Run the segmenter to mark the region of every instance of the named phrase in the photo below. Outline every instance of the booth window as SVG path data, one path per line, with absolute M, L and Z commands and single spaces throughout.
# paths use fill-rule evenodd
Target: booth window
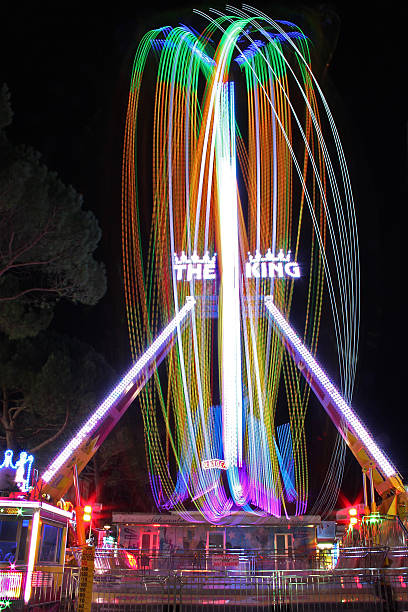
M 0 519 L 0 562 L 8 563 L 12 563 L 15 561 L 15 557 L 17 546 L 17 539 L 18 521 L 14 519 Z
M 43 524 L 41 536 L 41 543 L 39 555 L 39 562 L 58 562 L 60 556 L 61 546 L 61 541 L 62 529 L 53 525 Z
M 29 524 L 29 520 L 26 519 L 22 521 L 20 540 L 20 543 L 18 551 L 18 561 L 23 562 L 25 561 L 26 544 Z

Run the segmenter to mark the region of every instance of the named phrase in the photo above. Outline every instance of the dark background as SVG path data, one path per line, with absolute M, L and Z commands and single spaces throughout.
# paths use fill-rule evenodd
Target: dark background
M 403 475 L 408 475 L 406 387 L 406 346 L 408 338 L 406 319 L 407 165 L 406 24 L 407 11 L 390 5 L 358 4 L 287 4 L 285 9 L 276 4 L 259 4 L 271 17 L 312 24 L 318 40 L 313 40 L 321 84 L 326 94 L 339 130 L 348 163 L 355 200 L 360 241 L 362 297 L 360 356 L 353 404 Z M 57 4 L 20 2 L 2 8 L 0 71 L 0 84 L 5 81 L 11 90 L 14 121 L 8 133 L 12 141 L 31 145 L 42 153 L 44 162 L 84 195 L 85 206 L 94 211 L 102 227 L 103 237 L 97 256 L 107 265 L 109 287 L 107 295 L 95 309 L 60 305 L 54 326 L 92 343 L 119 373 L 130 363 L 121 274 L 121 163 L 123 130 L 133 55 L 142 34 L 150 28 L 175 23 L 192 12 L 193 5 L 174 6 L 169 10 L 155 1 L 142 8 L 114 3 L 107 8 L 61 2 Z M 360 486 L 360 474 L 354 460 L 348 460 L 345 479 L 352 492 Z M 138 428 L 141 424 L 132 407 Z

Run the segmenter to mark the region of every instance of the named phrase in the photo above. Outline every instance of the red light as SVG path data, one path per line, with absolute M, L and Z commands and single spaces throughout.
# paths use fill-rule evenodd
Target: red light
M 358 512 L 356 507 L 352 507 L 348 509 L 349 519 L 349 525 L 352 527 L 357 524 L 358 520 Z
M 88 505 L 87 504 L 84 508 L 83 515 L 83 521 L 86 522 L 91 522 L 92 518 L 92 506 Z

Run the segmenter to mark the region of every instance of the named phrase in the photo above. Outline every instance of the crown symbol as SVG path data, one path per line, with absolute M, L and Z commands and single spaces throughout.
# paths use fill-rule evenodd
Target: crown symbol
M 260 251 L 257 249 L 254 256 L 253 257 L 251 253 L 248 253 L 249 261 L 252 263 L 257 263 L 261 261 L 263 261 Z
M 274 259 L 270 248 L 269 247 L 265 255 L 265 260 L 268 261 L 273 261 Z
M 291 251 L 289 250 L 287 253 L 286 258 L 285 256 L 282 247 L 279 251 L 277 258 L 275 261 L 288 262 L 290 262 L 291 255 Z
M 291 261 L 291 252 L 292 251 L 288 250 L 286 256 L 285 254 L 282 248 L 281 248 L 276 256 L 272 254 L 270 247 L 266 252 L 264 257 L 262 257 L 260 251 L 257 249 L 254 256 L 248 251 L 248 259 L 251 264 L 263 262 L 280 262 L 287 263 Z
M 183 250 L 180 257 L 175 253 L 173 253 L 173 262 L 175 266 L 190 264 L 195 264 L 193 265 L 201 264 L 205 264 L 216 265 L 216 258 L 217 256 L 215 252 L 212 258 L 207 250 L 204 255 L 201 259 L 195 250 L 189 258 Z
M 184 251 L 183 252 L 182 250 L 180 258 L 175 252 L 174 255 L 174 264 L 177 265 L 181 265 L 185 264 L 189 262 L 189 260 L 186 255 Z

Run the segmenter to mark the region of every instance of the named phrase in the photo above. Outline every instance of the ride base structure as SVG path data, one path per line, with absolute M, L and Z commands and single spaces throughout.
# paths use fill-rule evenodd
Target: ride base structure
M 2 553 L 0 578 L 3 586 L 3 592 L 10 596 L 18 594 L 24 587 L 24 601 L 29 602 L 31 593 L 31 579 L 32 573 L 52 568 L 63 570 L 68 523 L 72 518 L 72 512 L 58 506 L 72 484 L 74 470 L 80 473 L 143 387 L 171 346 L 175 336 L 188 322 L 192 315 L 196 301 L 191 297 L 145 352 L 135 363 L 106 398 L 89 417 L 73 437 L 49 464 L 33 488 L 13 493 L 7 498 L 0 501 L 0 522 L 1 528 L 0 545 Z M 355 411 L 348 405 L 275 305 L 271 297 L 265 300 L 265 315 L 270 316 L 280 332 L 286 348 L 318 399 L 347 443 L 362 468 L 364 477 L 364 501 L 367 515 L 371 514 L 365 482 L 368 474 L 371 496 L 371 513 L 377 513 L 374 491 L 382 498 L 379 507 L 380 512 L 405 515 L 406 493 L 402 480 L 396 469 L 376 443 L 368 430 L 358 417 Z M 23 574 L 17 570 L 20 564 L 28 567 L 23 585 Z M 14 464 L 8 450 L 7 460 L 17 471 L 21 464 Z M 81 509 L 78 502 L 76 511 L 78 524 L 80 525 Z M 18 478 L 26 483 L 20 469 Z M 223 469 L 223 465 L 215 466 L 210 469 Z M 83 534 L 79 543 L 85 545 Z M 24 459 L 31 468 L 31 462 Z
M 364 502 L 366 513 L 379 511 L 384 514 L 398 515 L 405 519 L 407 499 L 405 487 L 401 476 L 396 468 L 380 448 L 353 408 L 347 404 L 320 366 L 269 297 L 265 299 L 265 316 L 270 316 L 281 334 L 282 341 L 300 371 L 362 468 L 364 488 Z M 72 472 L 75 465 L 79 474 L 136 397 L 171 347 L 175 337 L 188 323 L 193 314 L 195 303 L 194 298 L 188 298 L 185 304 L 173 319 L 157 337 L 146 351 L 134 364 L 100 406 L 95 410 L 69 442 L 50 463 L 39 479 L 30 496 L 38 500 L 47 495 L 56 502 L 64 496 L 72 484 Z M 224 465 L 216 464 L 211 469 L 230 469 L 225 460 Z M 375 497 L 375 490 L 381 500 L 377 508 Z M 367 479 L 370 485 L 367 491 Z
M 62 581 L 68 525 L 73 519 L 73 512 L 63 507 L 62 499 L 72 485 L 75 468 L 80 473 L 148 380 L 166 354 L 177 332 L 187 324 L 195 305 L 194 299 L 189 299 L 180 311 L 130 369 L 104 401 L 91 415 L 68 443 L 49 464 L 31 490 L 15 492 L 0 500 L 0 546 L 2 553 L 0 576 L 3 596 L 17 599 L 24 591 L 24 602 L 29 603 L 32 590 L 32 577 L 40 572 L 55 570 Z M 406 492 L 400 475 L 376 443 L 368 430 L 351 407 L 347 404 L 270 298 L 265 300 L 265 311 L 282 333 L 282 340 L 303 375 L 362 467 L 365 482 L 367 474 L 370 483 L 371 510 L 365 488 L 365 525 L 369 525 L 370 520 L 380 520 L 378 511 L 396 515 L 399 511 L 405 519 Z M 78 503 L 76 510 L 77 530 L 80 535 L 81 508 Z M 378 509 L 374 496 L 375 490 L 381 499 Z M 79 543 L 85 545 L 83 534 Z M 26 568 L 25 572 L 19 571 L 20 566 Z M 223 469 L 219 466 L 210 469 Z

